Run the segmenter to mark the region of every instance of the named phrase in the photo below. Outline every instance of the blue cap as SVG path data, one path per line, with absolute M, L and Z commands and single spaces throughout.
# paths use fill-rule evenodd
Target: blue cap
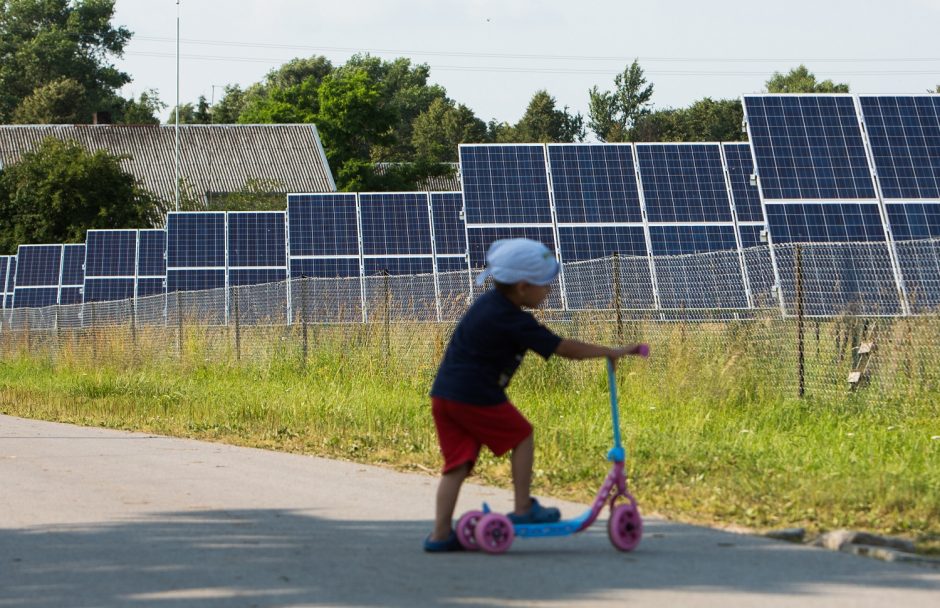
M 553 253 L 540 242 L 524 238 L 497 240 L 491 244 L 486 255 L 487 268 L 476 278 L 477 285 L 482 285 L 489 276 L 497 282 L 511 284 L 523 281 L 535 285 L 544 286 L 552 282 L 559 273 L 560 266 Z

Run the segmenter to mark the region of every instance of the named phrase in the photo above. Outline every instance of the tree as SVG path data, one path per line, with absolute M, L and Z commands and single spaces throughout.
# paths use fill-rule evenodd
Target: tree
M 381 106 L 393 117 L 391 136 L 384 143 L 375 145 L 371 151 L 371 160 L 376 161 L 411 161 L 414 155 L 412 144 L 413 123 L 418 116 L 427 110 L 435 99 L 446 97 L 446 92 L 441 86 L 428 84 L 430 69 L 426 64 L 412 65 L 411 60 L 406 58 L 398 58 L 389 62 L 367 54 L 353 56 L 338 70 L 365 70 L 379 86 L 382 92 Z
M 336 172 L 340 188 L 347 188 L 362 172 L 358 165 L 370 162 L 370 151 L 374 145 L 387 145 L 392 139 L 391 129 L 395 118 L 387 105 L 383 103 L 383 88 L 364 68 L 336 70 L 325 78 L 319 89 L 320 112 L 317 117 L 317 124 L 329 162 Z
M 268 73 L 263 84 L 253 86 L 244 94 L 241 107 L 235 121 L 246 124 L 273 123 L 286 123 L 293 124 L 314 122 L 319 109 L 319 99 L 318 92 L 323 79 L 333 71 L 333 66 L 329 60 L 320 55 L 305 59 L 295 59 Z M 230 90 L 226 87 L 226 100 Z
M 560 110 L 556 108 L 555 99 L 545 90 L 540 90 L 534 94 L 523 116 L 513 129 L 513 137 L 520 142 L 535 142 L 544 143 L 557 142 L 568 143 L 578 141 L 583 141 L 585 134 L 583 119 L 580 114 L 571 115 L 566 107 Z
M 0 250 L 13 254 L 18 244 L 84 242 L 86 230 L 94 228 L 135 228 L 151 224 L 154 219 L 154 197 L 138 185 L 134 177 L 121 168 L 122 157 L 111 155 L 101 150 L 91 153 L 77 143 L 48 137 L 33 152 L 25 153 L 19 162 L 5 167 L 0 173 L 0 217 L 5 218 L 0 228 Z
M 412 128 L 412 143 L 416 157 L 440 163 L 457 161 L 459 143 L 474 143 L 486 141 L 487 131 L 486 124 L 474 115 L 473 111 L 462 104 L 458 104 L 446 98 L 436 98 L 426 110 L 415 119 Z
M 625 141 L 631 128 L 637 119 L 649 113 L 649 106 L 653 91 L 653 84 L 648 85 L 642 69 L 636 60 L 621 73 L 616 76 L 614 82 L 616 90 L 600 92 L 596 85 L 589 92 L 589 126 L 599 140 L 606 142 Z
M 743 111 L 740 101 L 736 99 L 718 100 L 705 98 L 694 102 L 689 108 L 679 108 L 654 111 L 641 117 L 636 122 L 630 134 L 630 141 L 690 142 L 697 141 L 743 141 L 747 137 L 742 131 Z
M 150 89 L 141 93 L 138 99 L 127 99 L 114 117 L 114 122 L 120 124 L 138 125 L 141 124 L 159 124 L 159 114 L 168 106 L 159 99 L 157 91 L 153 89 Z
M 768 93 L 849 93 L 849 85 L 845 83 L 836 84 L 831 80 L 818 82 L 815 75 L 810 72 L 806 66 L 801 64 L 786 74 L 776 72 L 765 84 Z
M 34 89 L 30 95 L 23 99 L 13 112 L 12 122 L 16 124 L 71 124 L 81 122 L 88 114 L 85 100 L 85 89 L 80 83 L 73 79 L 63 77 Z
M 220 101 L 213 105 L 211 109 L 213 123 L 218 124 L 230 124 L 238 122 L 239 117 L 243 111 L 247 102 L 246 93 L 237 85 L 225 85 L 223 96 Z
M 200 95 L 196 104 L 188 103 L 179 105 L 179 120 L 180 124 L 213 124 L 213 118 L 211 110 L 205 96 Z M 176 111 L 175 108 L 168 114 L 167 124 L 176 124 Z
M 92 111 L 111 109 L 121 102 L 115 91 L 132 80 L 129 75 L 116 69 L 109 61 L 112 56 L 120 57 L 132 33 L 123 27 L 114 28 L 111 24 L 114 12 L 114 0 L 0 0 L 0 122 L 9 123 L 18 111 L 20 116 L 34 115 L 39 107 L 50 107 L 49 99 L 57 97 L 52 92 L 61 93 L 64 79 L 73 81 L 82 87 L 84 93 L 73 98 L 74 103 L 69 109 L 54 103 L 58 117 L 75 115 L 79 119 L 74 122 L 89 122 Z M 44 93 L 36 93 L 46 101 L 34 98 L 27 102 L 38 89 L 45 89 Z

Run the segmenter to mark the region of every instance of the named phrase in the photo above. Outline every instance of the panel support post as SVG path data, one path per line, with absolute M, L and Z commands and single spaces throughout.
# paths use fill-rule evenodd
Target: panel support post
M 804 334 L 804 306 L 802 260 L 802 244 L 796 244 L 795 249 L 795 269 L 796 291 L 797 323 L 798 374 L 798 393 L 800 398 L 804 397 L 805 391 L 805 361 L 804 357 L 805 353 Z

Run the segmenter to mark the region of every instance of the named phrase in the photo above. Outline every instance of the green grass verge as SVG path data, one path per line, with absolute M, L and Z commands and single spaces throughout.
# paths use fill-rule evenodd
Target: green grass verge
M 819 531 L 844 527 L 917 537 L 928 552 L 935 552 L 940 532 L 940 392 L 925 389 L 924 373 L 917 382 L 890 366 L 890 390 L 876 381 L 856 394 L 834 389 L 799 399 L 789 385 L 782 390 L 782 374 L 791 375 L 792 355 L 771 347 L 779 327 L 667 326 L 651 324 L 632 328 L 654 344 L 651 361 L 625 361 L 618 376 L 630 484 L 643 509 L 683 521 L 764 529 L 797 526 Z M 23 417 L 150 432 L 347 459 L 433 473 L 440 465 L 427 393 L 447 335 L 446 326 L 392 328 L 320 328 L 312 331 L 306 366 L 301 364 L 298 335 L 241 337 L 252 349 L 233 362 L 230 335 L 190 332 L 181 358 L 171 353 L 173 341 L 146 343 L 147 338 L 115 332 L 29 351 L 8 346 L 0 365 L 0 412 Z M 605 369 L 601 362 L 542 361 L 530 354 L 513 383 L 510 395 L 536 426 L 535 492 L 588 502 L 604 477 L 611 432 Z M 477 480 L 509 487 L 509 460 L 486 456 L 478 463 Z M 610 328 L 568 327 L 566 333 L 603 339 Z M 95 339 L 93 364 L 87 349 Z M 936 360 L 915 363 L 935 368 Z

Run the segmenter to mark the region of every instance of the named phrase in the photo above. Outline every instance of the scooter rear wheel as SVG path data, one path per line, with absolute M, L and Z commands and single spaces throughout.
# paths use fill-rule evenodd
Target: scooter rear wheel
M 613 546 L 618 550 L 626 552 L 631 551 L 637 547 L 642 537 L 643 524 L 639 511 L 636 505 L 632 502 L 619 505 L 614 508 L 608 521 L 608 535 Z
M 485 552 L 493 554 L 503 553 L 508 550 L 512 543 L 515 535 L 512 523 L 504 514 L 490 513 L 483 516 L 476 525 L 474 535 L 478 547 Z
M 455 531 L 460 544 L 468 551 L 474 551 L 479 550 L 474 533 L 476 527 L 480 520 L 484 515 L 483 511 L 476 510 L 472 510 L 463 514 L 458 520 Z

